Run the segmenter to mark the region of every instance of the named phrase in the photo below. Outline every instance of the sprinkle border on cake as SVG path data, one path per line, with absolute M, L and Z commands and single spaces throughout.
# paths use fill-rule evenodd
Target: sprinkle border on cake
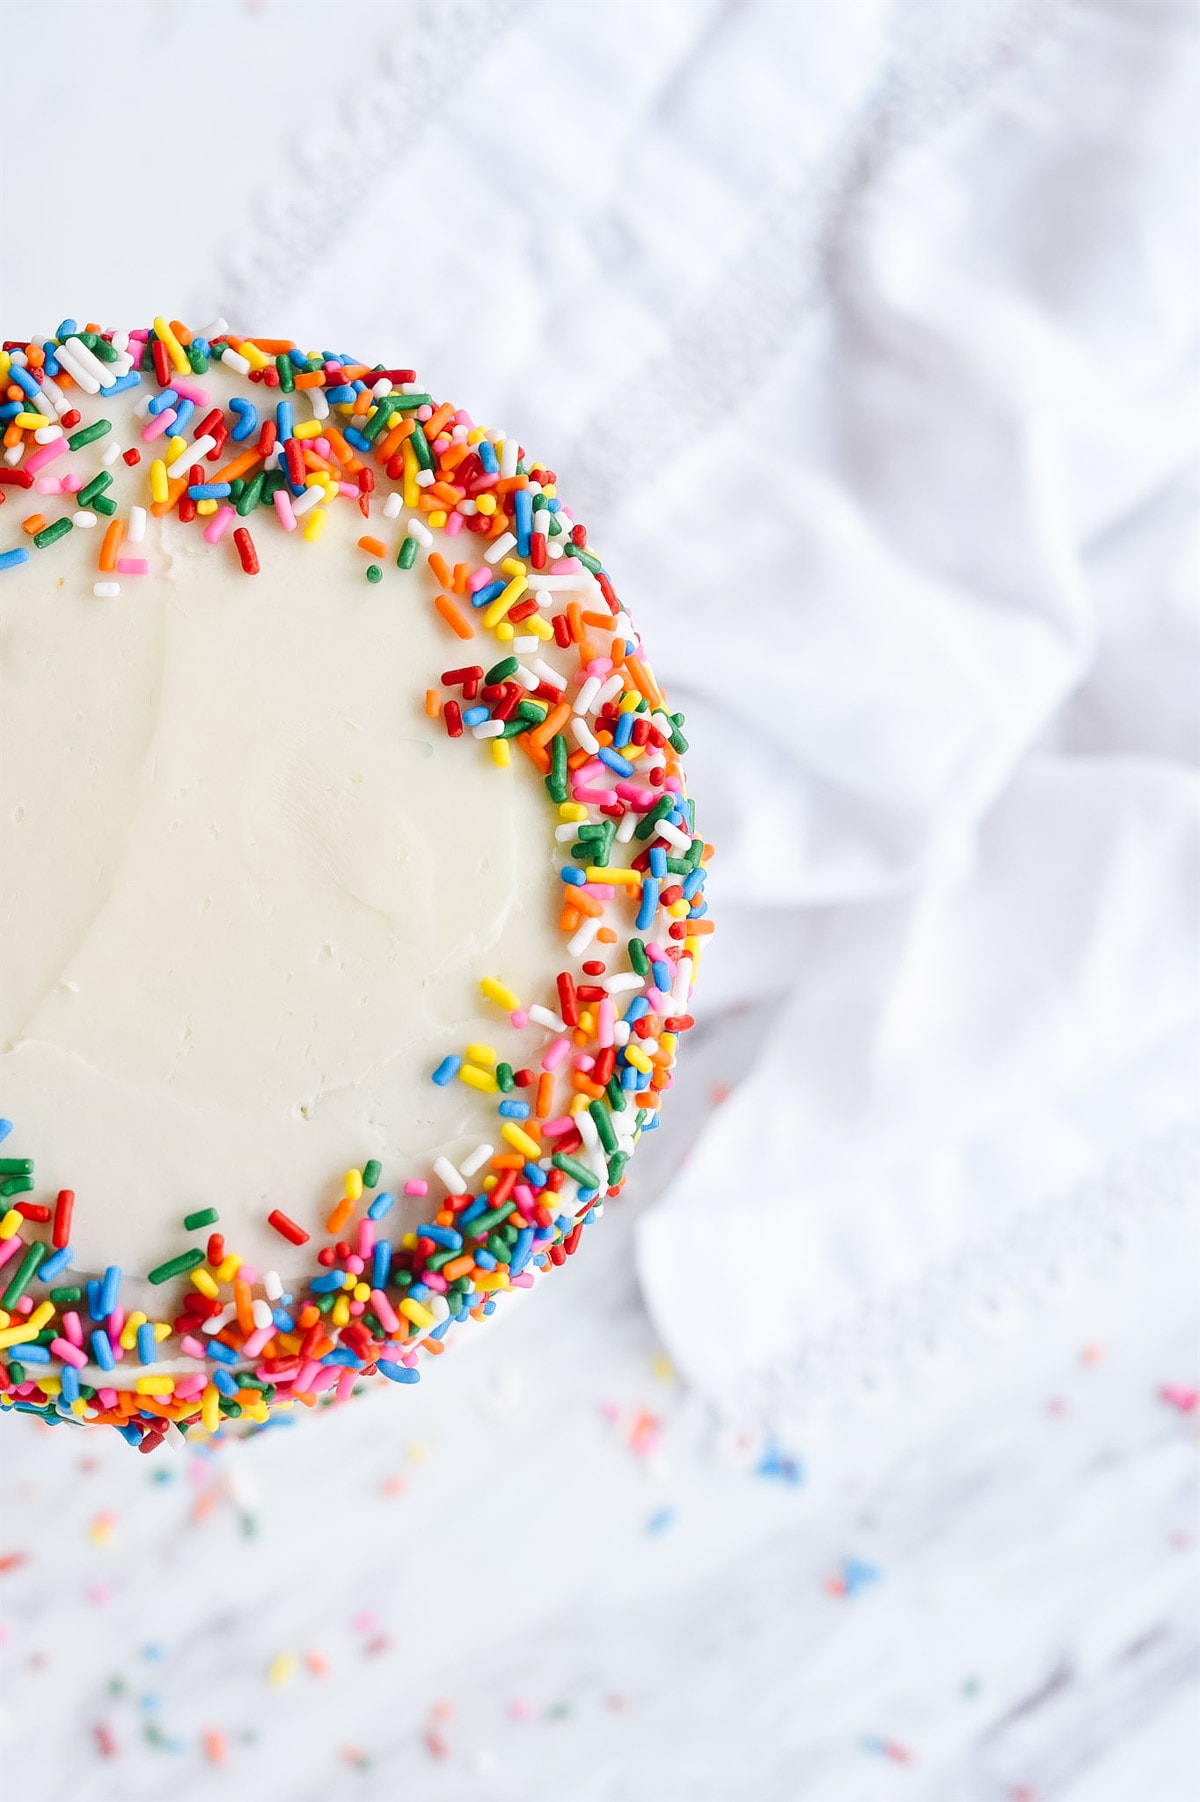
M 276 530 L 318 540 L 332 505 L 358 507 L 364 580 L 377 583 L 425 558 L 440 590 L 433 604 L 467 662 L 444 670 L 417 701 L 453 740 L 483 740 L 494 765 L 528 764 L 548 795 L 562 891 L 563 964 L 543 997 L 520 998 L 499 973 L 480 976 L 481 995 L 529 1039 L 528 1065 L 516 1068 L 479 1042 L 448 1053 L 430 1074 L 438 1086 L 460 1081 L 478 1093 L 487 1135 L 456 1168 L 445 1156 L 395 1185 L 408 1198 L 445 1190 L 429 1219 L 393 1243 L 384 1224 L 397 1201 L 376 1158 L 348 1170 L 307 1281 L 287 1293 L 277 1272 L 252 1270 L 224 1240 L 216 1207 L 182 1216 L 180 1252 L 144 1275 L 176 1300 L 157 1319 L 121 1306 L 122 1269 L 72 1279 L 73 1190 L 39 1201 L 32 1157 L 0 1155 L 0 1406 L 49 1421 L 109 1425 L 144 1452 L 175 1435 L 274 1424 L 296 1408 L 347 1399 L 370 1376 L 410 1384 L 456 1322 L 489 1316 L 498 1296 L 563 1263 L 623 1184 L 639 1136 L 657 1126 L 710 920 L 703 890 L 711 849 L 697 833 L 679 758 L 688 746 L 585 527 L 558 500 L 554 472 L 419 386 L 414 372 L 231 332 L 222 319 L 197 332 L 159 316 L 151 328 L 120 332 L 64 320 L 51 338 L 5 342 L 1 351 L 0 576 L 80 530 L 96 533 L 96 601 L 110 603 L 149 569 L 139 550 L 149 514 L 193 523 L 211 546 L 229 538 L 231 580 L 258 573 L 255 533 Z M 140 441 L 122 447 L 103 405 L 133 388 Z M 215 405 L 202 379 L 215 361 L 246 384 L 225 406 Z M 313 1236 L 278 1208 L 268 1224 L 297 1248 Z M 579 660 L 566 678 L 538 653 L 548 642 Z M 166 1360 L 189 1360 L 187 1374 L 155 1369 Z

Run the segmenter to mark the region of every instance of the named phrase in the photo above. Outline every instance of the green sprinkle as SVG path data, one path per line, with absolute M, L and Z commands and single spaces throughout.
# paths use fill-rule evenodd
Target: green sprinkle
M 430 1255 L 425 1261 L 425 1267 L 439 1272 L 443 1264 L 460 1255 L 459 1251 L 449 1248 Z
M 612 1154 L 608 1161 L 608 1178 L 610 1188 L 618 1185 L 622 1178 L 629 1154 L 627 1152 L 618 1150 Z
M 192 371 L 197 374 L 207 373 L 209 365 L 208 359 L 198 347 L 194 341 L 185 351 Z
M 420 423 L 414 423 L 414 429 L 409 440 L 412 445 L 418 462 L 423 470 L 433 470 L 433 458 L 424 432 Z
M 371 1158 L 365 1164 L 362 1171 L 362 1175 L 364 1187 L 375 1188 L 378 1184 L 380 1178 L 382 1165 L 377 1158 Z
M 366 578 L 369 584 L 377 584 L 382 578 L 383 573 L 382 569 L 379 565 L 372 563 L 367 566 L 366 571 Z
M 19 1385 L 26 1380 L 25 1366 L 14 1360 L 9 1363 L 9 1375 L 13 1385 Z
M 499 662 L 486 672 L 484 679 L 485 684 L 493 685 L 502 682 L 515 673 L 520 667 L 519 660 L 514 656 L 509 656 Z
M 425 405 L 432 405 L 432 396 L 428 394 L 416 393 L 406 393 L 395 397 L 399 410 L 407 412 L 417 409 Z
M 31 1191 L 35 1187 L 32 1175 L 22 1175 L 8 1178 L 0 1184 L 0 1198 L 6 1198 Z
M 703 855 L 704 843 L 703 838 L 695 837 L 692 841 L 690 849 L 685 860 L 690 869 L 694 870 L 699 864 Z
M 416 560 L 418 549 L 417 539 L 410 534 L 403 539 L 397 559 L 397 566 L 402 569 L 407 570 L 412 568 Z
M 91 425 L 75 432 L 68 437 L 67 443 L 69 451 L 75 451 L 109 433 L 113 429 L 109 419 L 100 419 Z
M 476 1217 L 468 1223 L 470 1234 L 476 1238 L 483 1238 L 512 1212 L 513 1203 L 509 1201 Z
M 84 1292 L 82 1287 L 77 1285 L 68 1285 L 50 1289 L 49 1293 L 50 1299 L 58 1305 L 69 1305 L 74 1304 L 82 1300 Z
M 606 1086 L 606 1091 L 612 1112 L 625 1112 L 627 1106 L 625 1095 L 618 1078 L 615 1074 Z
M 150 1271 L 147 1279 L 156 1286 L 193 1270 L 205 1261 L 205 1254 L 203 1250 L 196 1248 L 177 1255 Z
M 504 739 L 511 739 L 528 730 L 528 722 L 515 715 L 504 722 L 504 729 L 500 737 Z
M 600 1140 L 606 1154 L 614 1154 L 618 1148 L 618 1142 L 612 1123 L 611 1113 L 602 1100 L 594 1099 L 589 1104 L 588 1110 L 595 1123 Z
M 644 816 L 635 829 L 635 838 L 646 839 L 652 836 L 656 824 L 671 812 L 674 805 L 674 796 L 668 794 L 661 798 L 651 810 Z
M 644 943 L 639 937 L 632 937 L 627 943 L 627 950 L 630 964 L 635 973 L 643 977 L 648 977 L 650 973 L 650 964 L 646 952 Z
M 52 523 L 36 534 L 33 539 L 34 545 L 38 548 L 45 548 L 53 544 L 62 538 L 73 529 L 73 521 L 69 518 L 64 517 Z
M 50 1249 L 44 1242 L 36 1241 L 29 1245 L 13 1278 L 3 1297 L 3 1307 L 10 1311 L 23 1296 L 31 1280 Z
M 497 1063 L 495 1071 L 496 1080 L 499 1090 L 505 1094 L 511 1093 L 515 1086 L 515 1079 L 513 1070 L 511 1065 L 505 1062 Z
M 670 742 L 673 749 L 680 754 L 686 753 L 690 747 L 690 742 L 681 731 L 677 730 L 670 735 Z
M 32 1175 L 34 1170 L 34 1163 L 32 1159 L 26 1158 L 0 1158 L 0 1175 L 4 1176 L 19 1175 Z
M 248 516 L 257 505 L 261 495 L 264 481 L 264 472 L 260 472 L 247 482 L 245 489 L 236 502 L 236 511 L 239 516 L 244 517 Z
M 560 733 L 555 735 L 550 744 L 551 768 L 549 773 L 544 779 L 544 785 L 551 799 L 560 804 L 567 800 L 568 792 L 567 776 L 568 760 L 568 752 L 565 738 Z
M 91 503 L 93 510 L 108 517 L 117 511 L 117 502 L 106 496 L 102 495 L 96 497 Z
M 552 1163 L 579 1183 L 582 1189 L 591 1190 L 598 1187 L 598 1179 L 592 1170 L 580 1162 L 564 1153 L 558 1152 L 552 1157 Z
M 86 507 L 97 497 L 104 493 L 106 489 L 112 485 L 112 474 L 106 470 L 102 470 L 78 491 L 76 498 L 77 504 L 82 507 Z
M 290 357 L 285 353 L 276 354 L 275 362 L 279 380 L 279 387 L 281 392 L 289 394 L 294 391 L 294 382 L 293 367 Z
M 531 724 L 540 724 L 545 718 L 548 712 L 548 703 L 534 699 L 529 699 L 519 703 L 515 713 Z
M 217 1224 L 219 1220 L 219 1212 L 214 1208 L 209 1207 L 189 1214 L 184 1218 L 183 1225 L 187 1231 L 198 1230 L 204 1227 Z

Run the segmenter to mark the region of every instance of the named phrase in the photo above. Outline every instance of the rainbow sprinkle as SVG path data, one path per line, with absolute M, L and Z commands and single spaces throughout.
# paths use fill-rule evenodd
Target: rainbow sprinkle
M 711 849 L 697 833 L 679 759 L 688 746 L 586 530 L 559 501 L 554 472 L 417 385 L 415 372 L 233 333 L 220 319 L 199 333 L 159 316 L 151 328 L 119 333 L 65 319 L 51 338 L 6 342 L 0 352 L 0 505 L 29 493 L 66 507 L 55 519 L 33 510 L 19 522 L 23 541 L 0 551 L 0 573 L 45 552 L 77 529 L 96 533 L 96 599 L 111 602 L 150 568 L 137 552 L 149 515 L 193 523 L 210 546 L 229 542 L 231 580 L 259 572 L 258 540 L 275 530 L 316 543 L 332 505 L 356 506 L 367 528 L 357 540 L 365 582 L 400 581 L 423 557 L 440 590 L 433 604 L 450 637 L 477 660 L 447 669 L 421 691 L 420 707 L 455 741 L 479 740 L 493 765 L 531 767 L 547 793 L 559 866 L 564 961 L 543 996 L 524 1002 L 497 973 L 482 976 L 480 992 L 530 1043 L 528 1063 L 518 1068 L 477 1042 L 446 1053 L 430 1080 L 474 1089 L 492 1134 L 456 1167 L 446 1158 L 386 1189 L 378 1159 L 348 1170 L 302 1292 L 286 1293 L 278 1273 L 250 1270 L 216 1230 L 144 1274 L 164 1298 L 160 1319 L 121 1305 L 122 1270 L 71 1277 L 72 1190 L 38 1202 L 32 1158 L 0 1157 L 0 1407 L 58 1420 L 109 1425 L 144 1452 L 172 1433 L 218 1434 L 232 1420 L 263 1427 L 286 1411 L 349 1398 L 367 1377 L 412 1384 L 455 1323 L 488 1317 L 500 1295 L 563 1263 L 623 1184 L 636 1141 L 658 1123 L 706 934 L 705 878 Z M 427 1197 L 432 1178 L 445 1192 L 423 1222 L 393 1241 L 382 1227 L 397 1197 Z M 105 402 L 133 389 L 142 447 L 118 444 Z M 247 390 L 216 406 L 202 380 L 216 362 Z M 276 1208 L 268 1222 L 288 1246 L 307 1245 L 315 1232 Z M 219 1225 L 215 1207 L 180 1220 L 186 1235 Z

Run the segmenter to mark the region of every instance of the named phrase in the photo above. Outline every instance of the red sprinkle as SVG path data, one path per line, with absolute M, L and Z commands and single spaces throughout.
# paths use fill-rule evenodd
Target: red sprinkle
M 268 1223 L 289 1242 L 298 1246 L 307 1242 L 311 1236 L 280 1210 L 274 1209 L 268 1216 Z
M 259 563 L 257 554 L 249 529 L 240 526 L 233 534 L 234 542 L 238 552 L 243 571 L 248 574 L 259 573 Z
M 75 1198 L 75 1192 L 65 1188 L 58 1193 L 54 1211 L 52 1234 L 52 1244 L 57 1249 L 63 1249 L 69 1242 Z

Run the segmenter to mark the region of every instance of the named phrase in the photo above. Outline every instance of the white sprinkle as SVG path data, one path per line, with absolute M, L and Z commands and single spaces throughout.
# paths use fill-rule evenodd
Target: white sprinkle
M 568 822 L 555 827 L 554 835 L 557 842 L 564 843 L 571 841 L 577 836 L 579 823 Z
M 60 416 L 69 409 L 71 404 L 56 383 L 50 377 L 44 377 L 41 392 L 56 413 Z
M 528 1010 L 529 1018 L 555 1032 L 561 1033 L 566 1030 L 565 1023 L 560 1016 L 539 1004 L 534 1004 Z
M 119 353 L 127 353 L 130 340 L 128 331 L 114 331 L 111 341 L 114 349 Z
M 678 960 L 675 978 L 671 993 L 672 1003 L 677 1011 L 682 1011 L 686 1006 L 688 1000 L 693 964 L 690 956 L 683 956 Z
M 328 419 L 330 412 L 330 408 L 328 400 L 323 390 L 319 388 L 314 388 L 308 391 L 313 418 L 320 420 Z
M 415 538 L 424 548 L 432 548 L 434 541 L 432 530 L 426 526 L 423 520 L 413 516 L 407 522 L 407 534 Z
M 580 747 L 593 756 L 600 750 L 599 742 L 594 736 L 586 722 L 581 718 L 572 719 L 571 726 L 572 733 Z
M 600 929 L 601 920 L 593 916 L 588 917 L 568 942 L 567 948 L 570 955 L 577 958 L 582 956 L 590 947 Z
M 127 541 L 131 543 L 141 543 L 145 537 L 147 518 L 146 510 L 140 506 L 131 506 L 127 531 Z
M 541 680 L 561 691 L 567 686 L 567 678 L 554 669 L 543 658 L 535 658 L 531 666 Z
M 443 1183 L 449 1193 L 461 1193 L 465 1187 L 464 1178 L 457 1168 L 445 1156 L 436 1159 L 433 1164 L 433 1171 Z
M 188 446 L 167 467 L 167 477 L 175 478 L 187 472 L 192 464 L 199 461 L 210 450 L 214 448 L 217 440 L 210 434 L 206 434 Z
M 619 694 L 624 688 L 624 676 L 618 671 L 604 682 L 596 698 L 595 710 L 598 711 Z
M 515 546 L 517 541 L 515 535 L 510 532 L 505 532 L 498 538 L 484 552 L 484 562 L 494 565 L 501 561 Z
M 64 428 L 56 423 L 36 429 L 34 433 L 35 441 L 40 445 L 44 445 L 64 436 Z
M 480 1145 L 464 1159 L 460 1162 L 460 1170 L 465 1177 L 470 1177 L 490 1158 L 494 1155 L 494 1147 L 490 1144 L 485 1143 Z
M 122 447 L 117 441 L 112 441 L 105 450 L 101 458 L 102 467 L 110 467 L 122 456 Z
M 548 576 L 543 574 L 531 574 L 527 578 L 530 591 L 567 591 L 586 585 L 594 585 L 594 577 L 583 565 L 577 565 L 578 574 Z
M 599 985 L 612 995 L 640 990 L 644 985 L 646 979 L 634 972 L 621 972 L 601 980 Z
M 600 678 L 591 675 L 583 683 L 573 703 L 573 712 L 577 715 L 584 715 L 591 711 L 601 686 Z
M 421 469 L 416 473 L 415 480 L 417 485 L 423 487 L 432 486 L 436 479 L 434 472 L 430 470 Z
M 625 1020 L 616 1020 L 613 1027 L 614 1044 L 618 1047 L 622 1047 L 627 1044 L 631 1036 L 632 1030 L 630 1023 Z
M 17 444 L 6 448 L 3 454 L 5 463 L 10 467 L 16 467 L 20 462 L 24 453 L 24 444 Z
M 616 834 L 616 842 L 624 844 L 628 843 L 633 839 L 638 822 L 638 816 L 631 811 L 627 811 L 618 824 Z
M 234 1317 L 236 1310 L 234 1304 L 230 1303 L 225 1306 L 220 1313 L 204 1321 L 201 1330 L 207 1335 L 214 1335 Z
M 319 483 L 314 482 L 306 488 L 303 494 L 293 500 L 293 513 L 296 518 L 302 517 L 324 499 L 324 490 Z
M 456 510 L 464 516 L 469 517 L 473 516 L 478 512 L 476 500 L 464 498 L 457 503 Z
M 251 366 L 248 359 L 236 352 L 231 347 L 227 347 L 221 352 L 220 362 L 240 375 L 249 375 Z
M 537 650 L 541 642 L 535 635 L 517 635 L 511 642 L 510 649 L 513 655 L 524 655 Z
M 115 582 L 97 582 L 93 587 L 93 594 L 95 598 L 114 598 L 121 593 L 120 584 Z
M 97 523 L 97 514 L 88 510 L 78 510 L 72 515 L 74 527 L 86 530 L 94 528 Z
M 272 1300 L 279 1300 L 283 1293 L 282 1281 L 277 1271 L 269 1270 L 264 1275 L 262 1279 L 263 1286 L 266 1296 Z
M 533 692 L 539 685 L 539 678 L 526 666 L 519 664 L 517 668 L 512 674 L 511 679 L 516 681 L 528 691 Z M 513 646 L 515 650 L 515 640 Z
M 140 420 L 147 420 L 150 416 L 151 401 L 156 397 L 152 394 L 146 394 L 136 401 L 132 409 L 134 416 Z
M 383 510 L 385 518 L 394 519 L 401 513 L 403 503 L 401 494 L 395 490 L 388 494 Z
M 376 383 L 372 385 L 371 392 L 374 398 L 378 399 L 391 392 L 392 385 L 391 380 L 387 375 L 382 375 L 377 379 Z
M 503 734 L 505 727 L 505 722 L 501 720 L 489 719 L 475 725 L 472 729 L 473 735 L 478 739 L 484 739 L 499 738 Z
M 671 845 L 678 849 L 690 852 L 691 840 L 689 836 L 665 820 L 659 820 L 655 826 L 655 834 L 664 839 Z
M 101 387 L 109 384 L 111 379 L 108 367 L 96 357 L 78 337 L 71 336 L 55 352 L 59 360 L 64 362 L 70 372 L 75 373 L 72 364 L 87 377 L 87 382 L 81 383 L 89 393 L 98 393 Z
M 228 323 L 223 317 L 218 317 L 202 328 L 198 336 L 210 342 L 215 338 L 220 338 L 228 332 Z

